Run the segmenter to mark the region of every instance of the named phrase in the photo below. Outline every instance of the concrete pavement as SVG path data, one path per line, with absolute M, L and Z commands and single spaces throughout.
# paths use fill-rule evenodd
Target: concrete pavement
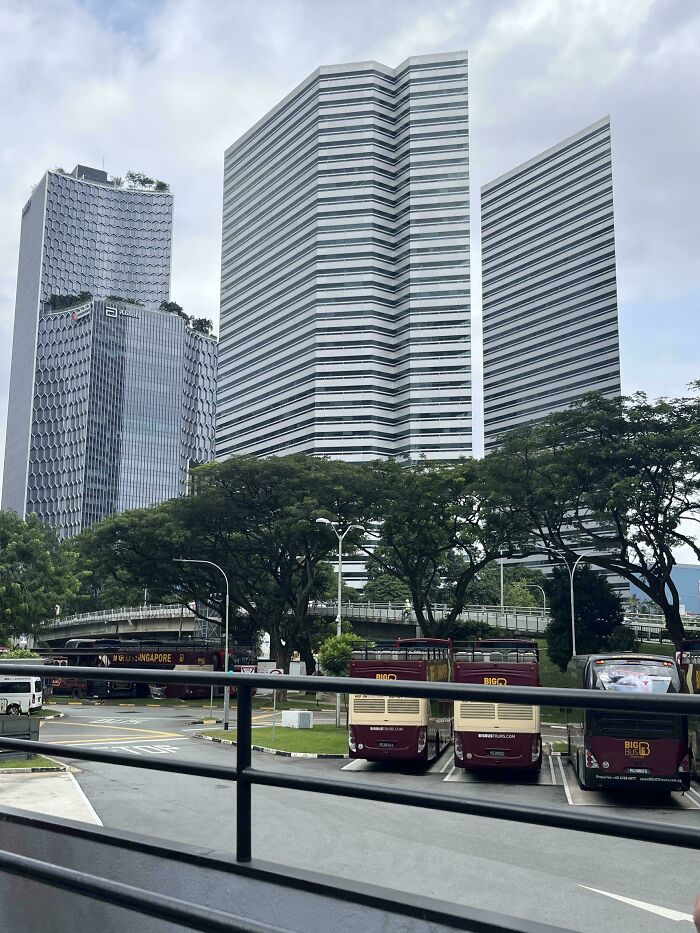
M 254 786 L 253 856 L 297 867 L 310 868 L 518 916 L 525 916 L 591 933 L 610 930 L 646 933 L 679 929 L 669 911 L 688 917 L 700 883 L 700 854 L 626 840 L 421 810 L 405 807 Z M 226 782 L 75 761 L 77 778 L 106 826 L 133 830 L 168 839 L 233 851 L 236 786 Z M 698 826 L 700 799 L 674 797 L 664 804 L 620 806 L 620 799 L 586 794 L 577 802 L 573 778 L 563 761 L 548 759 L 540 779 L 517 782 L 504 776 L 482 779 L 452 773 L 449 753 L 427 768 L 397 768 L 378 765 L 348 768 L 348 762 L 302 762 L 256 754 L 254 766 L 268 770 L 338 777 L 494 800 L 565 807 L 586 805 L 596 814 L 645 818 Z M 102 708 L 68 707 L 66 717 L 42 725 L 42 740 L 80 742 L 82 746 L 127 751 L 132 755 L 173 755 L 180 759 L 234 765 L 236 749 L 193 741 L 192 711 L 181 708 Z M 256 713 L 256 723 L 269 724 L 269 713 Z

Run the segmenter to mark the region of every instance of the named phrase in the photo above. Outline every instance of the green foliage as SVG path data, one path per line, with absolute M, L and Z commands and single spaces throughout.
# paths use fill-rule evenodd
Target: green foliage
M 41 659 L 40 655 L 28 649 L 16 647 L 3 652 L 0 655 L 0 661 L 11 660 L 34 659 Z
M 484 485 L 481 464 L 471 458 L 452 463 L 419 461 L 402 464 L 395 461 L 376 461 L 365 466 L 365 489 L 370 513 L 379 527 L 382 543 L 372 551 L 367 551 L 379 571 L 395 577 L 409 587 L 413 609 L 422 632 L 425 636 L 448 637 L 466 601 L 468 587 L 479 574 L 503 550 L 510 554 L 517 543 L 526 536 L 524 530 L 504 510 L 492 508 L 490 490 Z M 433 611 L 433 604 L 448 599 L 450 610 L 444 617 L 437 618 Z
M 35 632 L 43 620 L 54 617 L 56 605 L 63 605 L 74 599 L 79 591 L 82 574 L 78 567 L 78 555 L 71 543 L 60 544 L 52 528 L 43 524 L 37 516 L 30 514 L 25 522 L 11 511 L 1 511 L 0 516 L 0 639 L 4 640 L 10 637 Z
M 628 626 L 621 625 L 613 629 L 608 640 L 608 647 L 610 651 L 631 652 L 637 650 L 637 640 L 634 631 Z
M 335 635 L 325 640 L 320 647 L 318 654 L 320 664 L 324 672 L 329 676 L 348 676 L 352 650 L 357 646 L 367 644 L 366 640 L 352 633 L 344 633 L 339 636 Z
M 377 564 L 371 561 L 368 564 L 368 581 L 364 588 L 362 598 L 370 602 L 377 602 L 381 603 L 388 602 L 404 602 L 411 597 L 411 591 L 409 586 L 401 580 L 391 574 L 382 572 L 377 568 Z
M 500 631 L 487 623 L 479 621 L 458 619 L 454 625 L 452 633 L 452 638 L 454 642 L 461 642 L 498 637 Z
M 93 294 L 87 291 L 82 291 L 76 294 L 70 295 L 52 294 L 47 303 L 52 310 L 59 310 L 81 305 L 93 299 Z
M 594 392 L 567 409 L 505 436 L 500 449 L 484 461 L 495 503 L 536 530 L 531 541 L 531 550 L 546 544 L 565 552 L 570 562 L 585 548 L 588 561 L 605 571 L 615 572 L 638 587 L 663 612 L 669 634 L 678 646 L 684 635 L 678 590 L 672 578 L 676 548 L 687 547 L 700 559 L 696 519 L 700 504 L 700 383 L 693 383 L 690 396 L 649 402 L 643 393 L 612 400 Z
M 213 323 L 210 319 L 191 317 L 189 321 L 191 329 L 206 336 L 210 335 L 213 328 Z
M 131 298 L 126 298 L 121 296 L 115 295 L 109 295 L 105 297 L 109 300 L 126 303 L 143 307 L 144 303 L 139 300 Z
M 575 574 L 574 583 L 577 654 L 582 655 L 608 650 L 612 633 L 622 626 L 623 616 L 621 600 L 603 575 L 584 565 L 579 565 Z M 564 672 L 572 655 L 570 596 L 570 579 L 568 571 L 561 567 L 555 567 L 546 587 L 551 613 L 551 620 L 547 628 L 546 635 L 550 658 Z
M 165 192 L 169 191 L 169 185 L 165 182 L 161 180 L 156 180 L 154 190 L 158 192 Z

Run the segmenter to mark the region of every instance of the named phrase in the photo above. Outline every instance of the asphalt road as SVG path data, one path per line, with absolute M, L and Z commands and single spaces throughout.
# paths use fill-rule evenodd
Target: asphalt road
M 581 931 L 665 931 L 691 929 L 690 916 L 696 894 L 700 891 L 700 853 L 663 846 L 502 821 L 423 811 L 413 808 L 261 787 L 253 788 L 253 854 L 257 857 L 519 916 L 526 916 Z M 224 782 L 73 760 L 77 779 L 105 825 L 232 852 L 234 847 L 235 786 Z M 319 774 L 480 798 L 567 808 L 574 806 L 612 818 L 621 815 L 700 827 L 700 790 L 656 805 L 647 802 L 623 807 L 615 796 L 580 791 L 564 759 L 549 757 L 536 781 L 469 777 L 453 770 L 449 751 L 428 769 L 402 769 L 359 762 L 295 760 L 253 753 L 256 767 L 315 775 Z M 64 706 L 66 717 L 42 724 L 42 741 L 77 743 L 85 747 L 120 750 L 139 756 L 166 756 L 234 766 L 236 749 L 191 738 L 202 726 L 189 724 L 202 712 L 180 707 Z M 255 712 L 258 725 L 270 724 L 270 714 Z

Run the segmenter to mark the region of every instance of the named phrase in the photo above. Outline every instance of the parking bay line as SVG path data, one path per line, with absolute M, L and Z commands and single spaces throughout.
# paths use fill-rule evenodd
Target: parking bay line
M 557 756 L 559 769 L 561 774 L 563 784 L 568 804 L 573 806 L 573 800 L 569 785 L 567 780 L 562 762 L 562 758 L 560 753 L 553 753 Z

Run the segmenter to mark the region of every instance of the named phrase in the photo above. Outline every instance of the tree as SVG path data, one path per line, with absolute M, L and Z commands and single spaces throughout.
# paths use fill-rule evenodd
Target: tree
M 324 672 L 329 676 L 348 676 L 352 651 L 357 646 L 367 644 L 366 640 L 352 633 L 344 633 L 339 636 L 333 635 L 322 643 L 319 650 L 319 662 Z
M 382 542 L 373 550 L 365 545 L 365 551 L 382 571 L 405 583 L 410 589 L 413 609 L 422 632 L 425 636 L 448 637 L 467 600 L 469 586 L 485 567 L 501 553 L 513 553 L 522 534 L 517 524 L 506 512 L 492 507 L 490 490 L 484 485 L 480 462 L 473 460 L 461 460 L 455 463 L 419 461 L 402 465 L 394 461 L 377 461 L 364 466 L 370 510 Z M 440 587 L 447 576 L 451 577 L 450 610 L 441 618 L 436 618 L 433 607 L 439 599 Z
M 370 559 L 367 564 L 368 576 L 368 581 L 364 588 L 362 598 L 370 602 L 398 602 L 403 603 L 411 597 L 411 591 L 409 586 L 395 576 L 377 569 L 378 565 Z
M 206 336 L 210 335 L 213 328 L 213 323 L 210 319 L 191 317 L 190 320 L 190 325 L 193 331 L 200 333 Z
M 503 507 L 533 527 L 532 550 L 551 545 L 564 552 L 570 563 L 583 551 L 588 562 L 609 573 L 622 576 L 658 605 L 665 618 L 667 630 L 677 647 L 684 636 L 679 593 L 671 575 L 676 562 L 674 551 L 685 545 L 700 559 L 700 540 L 696 537 L 700 499 L 700 383 L 694 383 L 688 397 L 649 402 L 643 393 L 609 400 L 596 392 L 588 395 L 567 410 L 550 416 L 541 423 L 506 434 L 500 449 L 485 459 L 491 487 Z
M 61 606 L 74 599 L 79 590 L 81 579 L 76 551 L 70 543 L 60 544 L 53 530 L 31 513 L 25 522 L 12 511 L 1 511 L 0 516 L 0 636 L 3 640 L 20 635 L 39 631 L 42 622 L 54 618 L 57 605 Z
M 595 571 L 584 565 L 578 565 L 574 579 L 576 640 L 578 654 L 588 654 L 608 650 L 611 637 L 622 625 L 624 617 L 620 598 L 612 588 L 603 574 Z M 570 577 L 568 571 L 561 567 L 555 567 L 547 581 L 546 588 L 551 616 L 546 632 L 550 658 L 564 672 L 572 655 L 570 597 Z

